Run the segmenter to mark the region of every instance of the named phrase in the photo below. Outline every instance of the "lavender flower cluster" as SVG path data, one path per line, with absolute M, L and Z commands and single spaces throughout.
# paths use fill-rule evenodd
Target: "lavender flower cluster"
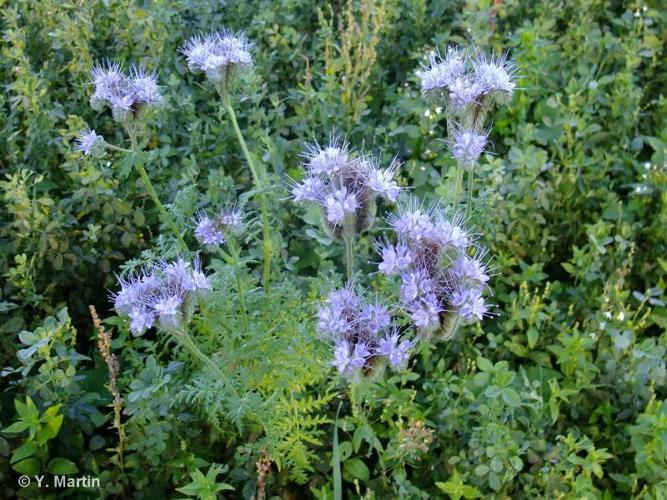
M 516 87 L 516 69 L 514 63 L 505 56 L 489 57 L 482 53 L 469 54 L 455 47 L 449 47 L 444 58 L 435 52 L 429 58 L 429 65 L 418 73 L 421 83 L 422 94 L 436 98 L 444 95 L 449 120 L 453 122 L 451 128 L 450 146 L 453 156 L 461 168 L 472 169 L 487 146 L 488 131 L 483 130 L 483 124 L 487 113 L 493 103 L 502 103 L 508 101 Z
M 234 76 L 238 68 L 251 67 L 253 62 L 251 52 L 252 46 L 243 33 L 236 34 L 227 30 L 220 32 L 215 32 L 204 35 L 197 35 L 188 40 L 181 49 L 186 58 L 190 71 L 202 71 L 217 86 L 222 90 L 226 90 Z
M 130 330 L 136 336 L 142 335 L 157 322 L 162 329 L 176 329 L 193 309 L 198 295 L 210 289 L 210 282 L 202 270 L 200 261 L 196 258 L 192 264 L 180 258 L 173 262 L 161 261 L 153 265 L 144 267 L 139 274 L 128 279 L 118 278 L 121 289 L 118 293 L 111 295 L 115 310 L 120 314 L 128 316 L 130 320 Z
M 212 218 L 202 212 L 197 213 L 195 232 L 194 230 L 195 237 L 200 244 L 204 246 L 217 246 L 222 245 L 225 241 L 225 232 L 229 230 L 234 233 L 239 232 L 243 226 L 243 215 L 241 210 L 235 207 L 229 207 L 221 210 L 217 216 Z
M 382 197 L 390 202 L 395 202 L 401 190 L 395 179 L 396 172 L 400 165 L 395 158 L 387 168 L 380 168 L 378 163 L 370 156 L 356 155 L 350 151 L 347 143 L 341 137 L 333 136 L 328 144 L 324 147 L 317 143 L 308 144 L 303 155 L 305 159 L 304 166 L 306 173 L 302 181 L 292 186 L 293 199 L 298 202 L 314 202 L 321 206 L 324 226 L 334 238 L 340 237 L 344 226 L 349 224 L 358 234 L 369 228 L 375 215 L 375 201 L 377 197 Z
M 324 304 L 319 307 L 317 329 L 320 334 L 334 342 L 334 359 L 332 363 L 343 376 L 351 378 L 357 375 L 369 376 L 378 372 L 388 364 L 391 368 L 399 370 L 405 367 L 409 358 L 411 349 L 414 345 L 413 341 L 401 338 L 398 328 L 394 326 L 388 309 L 378 302 L 370 304 L 354 292 L 354 285 L 349 283 L 346 287 L 333 291 Z
M 156 74 L 147 72 L 141 67 L 133 66 L 128 75 L 124 74 L 120 65 L 112 62 L 107 62 L 106 64 L 98 65 L 91 70 L 91 80 L 94 87 L 94 93 L 90 100 L 92 107 L 100 112 L 105 106 L 109 106 L 115 119 L 120 122 L 125 121 L 137 113 L 144 106 L 156 105 L 162 102 L 162 96 L 158 88 Z
M 106 151 L 106 143 L 103 136 L 97 134 L 95 130 L 83 129 L 79 134 L 76 140 L 76 150 L 82 153 L 86 156 L 92 156 L 98 158 L 103 157 Z
M 397 275 L 401 278 L 400 297 L 401 304 L 409 314 L 419 335 L 426 338 L 436 333 L 445 339 L 452 336 L 460 320 L 469 323 L 481 320 L 489 311 L 483 296 L 489 276 L 484 259 L 484 251 L 480 250 L 464 227 L 460 218 L 448 219 L 440 207 L 425 209 L 413 202 L 397 214 L 389 217 L 388 222 L 397 234 L 397 244 L 386 241 L 377 242 L 383 260 L 379 265 L 380 272 L 388 276 Z

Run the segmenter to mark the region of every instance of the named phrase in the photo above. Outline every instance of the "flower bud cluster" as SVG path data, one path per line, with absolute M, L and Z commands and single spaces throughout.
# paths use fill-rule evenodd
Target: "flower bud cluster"
M 197 214 L 196 220 L 196 224 L 194 233 L 197 240 L 202 246 L 219 246 L 225 242 L 225 232 L 230 231 L 233 233 L 239 233 L 243 227 L 243 214 L 240 209 L 233 207 L 229 207 L 221 210 L 217 216 L 212 218 L 202 211 Z
M 374 376 L 387 365 L 396 370 L 404 368 L 408 361 L 411 349 L 414 345 L 413 341 L 401 338 L 398 327 L 394 325 L 388 308 L 378 302 L 370 304 L 354 292 L 353 285 L 349 284 L 347 286 L 332 292 L 325 303 L 319 307 L 317 329 L 320 334 L 334 343 L 334 359 L 332 363 L 343 376 L 350 378 L 357 376 Z
M 244 68 L 251 67 L 253 63 L 251 52 L 252 46 L 243 33 L 236 33 L 226 30 L 215 32 L 204 35 L 197 35 L 188 40 L 181 49 L 186 58 L 190 70 L 204 72 L 209 80 L 221 91 L 226 91 L 233 80 L 238 68 Z
M 114 308 L 119 314 L 126 315 L 130 320 L 130 330 L 136 336 L 142 335 L 157 323 L 163 329 L 177 329 L 191 313 L 199 295 L 211 288 L 210 281 L 203 272 L 198 258 L 191 263 L 179 258 L 173 262 L 162 261 L 143 268 L 140 272 L 129 279 L 119 278 L 120 291 L 112 296 Z
M 386 241 L 377 242 L 382 258 L 379 268 L 380 272 L 388 276 L 398 275 L 401 281 L 400 294 L 400 303 L 408 313 L 418 333 L 423 337 L 429 337 L 434 334 L 446 338 L 450 337 L 460 321 L 470 323 L 481 320 L 488 312 L 488 306 L 483 297 L 489 277 L 483 253 L 474 242 L 472 237 L 464 227 L 460 218 L 449 219 L 440 207 L 425 209 L 413 202 L 387 219 L 397 236 L 397 244 Z
M 321 206 L 324 226 L 331 235 L 336 238 L 340 237 L 345 225 L 353 226 L 355 233 L 361 233 L 370 227 L 374 218 L 376 207 L 375 202 L 379 196 L 392 203 L 396 201 L 401 190 L 395 179 L 396 173 L 400 165 L 395 158 L 387 168 L 380 168 L 378 163 L 369 156 L 357 155 L 350 151 L 346 142 L 341 137 L 333 137 L 325 148 L 316 143 L 308 145 L 303 155 L 305 159 L 304 166 L 306 172 L 302 181 L 294 184 L 292 188 L 293 199 L 298 202 L 314 202 Z
M 148 73 L 141 67 L 133 66 L 128 75 L 124 74 L 120 65 L 112 62 L 107 62 L 106 64 L 98 65 L 91 70 L 91 81 L 94 86 L 94 93 L 90 99 L 91 105 L 94 109 L 101 111 L 107 106 L 111 109 L 115 120 L 119 122 L 123 122 L 135 116 L 143 106 L 152 106 L 161 103 L 163 98 L 158 88 L 156 73 Z

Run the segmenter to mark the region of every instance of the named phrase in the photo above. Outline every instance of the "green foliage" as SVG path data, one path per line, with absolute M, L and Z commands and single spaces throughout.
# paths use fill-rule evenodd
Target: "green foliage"
M 0 327 L 1 403 L 0 480 L 7 495 L 44 495 L 43 490 L 18 491 L 17 475 L 54 473 L 100 476 L 102 490 L 67 489 L 53 496 L 162 498 L 177 492 L 194 498 L 251 497 L 261 491 L 286 498 L 458 498 L 663 498 L 667 485 L 667 331 L 667 202 L 666 15 L 657 2 L 545 1 L 526 2 L 389 0 L 220 2 L 1 0 L 0 83 Z M 476 176 L 479 190 L 471 220 L 493 257 L 495 315 L 438 347 L 422 345 L 406 370 L 351 389 L 329 367 L 330 349 L 314 335 L 317 302 L 344 274 L 343 249 L 317 230 L 319 213 L 298 208 L 285 199 L 285 179 L 300 177 L 299 153 L 305 140 L 324 140 L 334 127 L 387 162 L 396 153 L 403 162 L 400 183 L 427 202 L 450 197 L 454 185 L 443 110 L 421 98 L 415 72 L 431 49 L 456 43 L 509 52 L 520 69 L 520 92 L 493 118 L 493 155 L 485 155 Z M 192 219 L 199 208 L 214 212 L 236 200 L 249 211 L 248 229 L 237 243 L 239 252 L 201 253 L 213 290 L 194 307 L 187 334 L 212 367 L 163 329 L 133 338 L 126 319 L 111 312 L 107 291 L 116 289 L 114 273 L 130 274 L 142 264 L 193 254 L 179 250 L 133 167 L 137 159 L 145 167 L 159 197 L 193 250 Z M 189 72 L 177 48 L 192 34 L 223 26 L 244 30 L 255 43 L 255 71 L 240 78 L 232 102 L 251 153 L 270 181 L 265 189 L 274 251 L 271 292 L 263 290 L 261 226 L 251 175 L 215 90 Z M 87 125 L 121 147 L 130 145 L 111 117 L 90 109 L 89 68 L 106 57 L 158 70 L 164 104 L 147 118 L 143 153 L 131 156 L 109 151 L 105 158 L 80 158 L 71 141 Z M 125 443 L 122 461 L 110 403 L 108 366 L 97 350 L 86 305 L 95 304 L 112 336 L 111 350 L 119 362 L 118 378 Z M 371 292 L 387 292 L 390 285 L 376 273 L 374 239 L 383 233 L 381 222 L 355 245 L 361 285 Z

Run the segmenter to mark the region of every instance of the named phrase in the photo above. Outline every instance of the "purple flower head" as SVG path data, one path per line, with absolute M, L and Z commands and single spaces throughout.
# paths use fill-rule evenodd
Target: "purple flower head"
M 367 305 L 361 312 L 360 318 L 374 334 L 377 334 L 390 326 L 391 322 L 391 318 L 388 310 L 384 305 L 377 303 Z
M 373 191 L 382 196 L 391 202 L 396 202 L 401 190 L 395 179 L 396 172 L 400 165 L 401 164 L 395 159 L 387 169 L 381 169 L 374 166 L 370 166 L 368 173 L 368 187 Z
M 104 156 L 106 148 L 106 143 L 103 136 L 96 134 L 95 130 L 83 129 L 79 134 L 76 140 L 76 150 L 81 152 L 86 156 L 100 157 Z
M 130 320 L 130 329 L 136 335 L 140 335 L 147 329 L 152 327 L 156 319 L 160 319 L 160 325 L 165 328 L 174 328 L 186 314 L 182 310 L 189 297 L 210 289 L 210 282 L 201 268 L 201 262 L 197 257 L 192 265 L 182 259 L 171 262 L 162 261 L 143 268 L 139 273 L 128 280 L 118 277 L 121 290 L 116 294 L 112 294 L 111 298 L 118 313 L 128 316 Z
M 128 120 L 132 113 L 136 113 L 142 105 L 153 105 L 158 104 L 163 100 L 157 85 L 157 77 L 155 73 L 147 73 L 142 67 L 132 67 L 129 76 L 124 74 L 120 65 L 112 62 L 107 63 L 93 67 L 91 71 L 91 81 L 94 86 L 94 92 L 91 98 L 91 104 L 93 108 L 101 111 L 106 104 L 111 108 L 114 118 L 118 121 Z
M 409 358 L 409 352 L 415 343 L 407 339 L 399 342 L 399 333 L 395 328 L 391 333 L 391 334 L 381 339 L 378 344 L 374 354 L 387 357 L 390 366 L 395 369 L 401 369 L 405 367 Z
M 344 187 L 335 191 L 328 196 L 325 201 L 327 213 L 327 220 L 334 225 L 339 225 L 343 224 L 346 215 L 353 215 L 359 207 L 359 203 L 354 193 L 350 192 Z
M 485 87 L 487 92 L 493 92 L 504 93 L 511 95 L 516 87 L 516 67 L 512 61 L 507 59 L 507 55 L 504 54 L 498 57 L 487 57 L 484 53 L 480 53 L 474 62 L 474 71 L 476 79 Z
M 417 74 L 421 81 L 421 89 L 423 94 L 428 94 L 434 91 L 441 90 L 447 88 L 453 80 L 463 74 L 465 70 L 465 56 L 457 47 L 448 47 L 445 59 L 436 53 L 429 54 L 429 64 L 422 71 L 418 71 Z
M 433 281 L 425 270 L 421 269 L 418 269 L 401 274 L 402 283 L 400 291 L 402 301 L 406 303 L 412 302 L 427 295 L 435 290 L 435 286 Z
M 380 272 L 386 275 L 393 275 L 404 271 L 411 265 L 413 258 L 407 245 L 400 243 L 395 246 L 387 242 L 378 244 L 382 258 L 382 262 L 378 265 Z
M 457 312 L 465 321 L 469 323 L 482 320 L 484 316 L 488 314 L 488 307 L 482 296 L 482 288 L 477 288 L 467 289 L 463 287 L 458 287 L 452 295 L 451 304 L 456 308 Z
M 304 201 L 319 202 L 326 198 L 326 188 L 324 182 L 318 177 L 311 177 L 305 177 L 301 183 L 295 183 L 292 188 L 293 200 L 299 202 Z
M 201 211 L 197 216 L 195 231 L 195 237 L 200 244 L 206 246 L 217 246 L 225 242 L 224 234 L 220 230 L 214 220 L 207 216 Z
M 180 50 L 185 56 L 191 71 L 202 71 L 214 84 L 226 86 L 229 79 L 233 77 L 237 68 L 246 68 L 252 66 L 251 45 L 243 33 L 236 33 L 226 30 L 220 32 L 214 32 L 203 36 L 197 35 L 188 40 Z
M 471 129 L 455 128 L 452 131 L 453 140 L 451 144 L 451 150 L 453 156 L 461 167 L 466 168 L 471 168 L 476 164 L 480 156 L 486 147 L 488 134 L 484 132 L 479 133 Z

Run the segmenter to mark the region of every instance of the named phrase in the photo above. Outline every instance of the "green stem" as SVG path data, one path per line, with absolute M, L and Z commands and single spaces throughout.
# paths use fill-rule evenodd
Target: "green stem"
M 173 219 L 168 213 L 159 199 L 156 192 L 144 167 L 141 163 L 135 165 L 139 173 L 143 183 L 149 195 L 159 212 L 163 221 L 167 223 L 183 250 L 187 250 L 187 245 L 184 240 Z M 130 125 L 126 123 L 125 126 L 131 141 L 131 149 L 130 153 L 137 153 L 137 143 L 135 135 Z M 118 148 L 113 145 L 112 149 L 124 150 L 124 148 Z
M 468 219 L 472 212 L 473 187 L 474 181 L 474 165 L 468 170 L 468 190 L 466 210 L 466 219 Z
M 239 398 L 238 393 L 225 373 L 207 356 L 196 346 L 187 332 L 175 330 L 171 332 L 174 338 L 204 365 L 216 372 L 227 388 L 228 386 L 235 398 Z
M 226 236 L 227 237 L 228 247 L 232 256 L 234 269 L 237 285 L 237 291 L 239 298 L 240 311 L 245 331 L 249 331 L 249 326 L 247 316 L 247 310 L 245 302 L 245 293 L 243 283 L 240 274 L 240 264 L 239 251 L 236 245 L 235 240 L 232 235 L 228 233 Z
M 460 204 L 461 193 L 463 181 L 463 173 L 464 175 L 463 168 L 459 165 L 457 165 L 457 169 L 455 183 L 454 197 L 453 201 L 453 205 L 456 209 L 458 211 Z
M 132 153 L 133 151 L 128 149 L 116 146 L 109 143 L 105 142 L 107 148 L 113 150 L 126 153 Z
M 262 181 L 253 161 L 238 124 L 234 110 L 227 94 L 223 93 L 222 95 L 225 106 L 244 156 L 251 171 L 255 186 L 258 192 L 257 194 L 260 207 L 262 222 L 263 242 L 264 264 L 264 279 L 265 289 L 269 291 L 270 273 L 270 267 L 272 251 L 272 247 L 268 214 L 265 195 L 262 190 L 263 186 Z
M 343 228 L 344 232 L 343 236 L 346 250 L 346 268 L 348 281 L 352 279 L 354 274 L 354 253 L 353 249 L 354 237 L 354 226 L 355 224 L 354 217 L 346 216 Z

